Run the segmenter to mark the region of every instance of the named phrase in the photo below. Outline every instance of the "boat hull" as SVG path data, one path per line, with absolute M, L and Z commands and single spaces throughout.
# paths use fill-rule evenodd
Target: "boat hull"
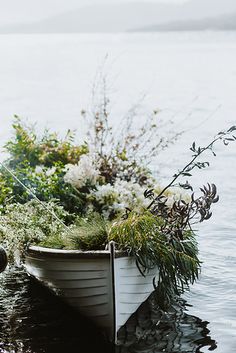
M 153 290 L 153 277 L 157 275 L 157 269 L 152 269 L 144 278 L 141 274 L 136 266 L 134 259 L 126 254 L 115 250 L 111 247 L 109 251 L 91 251 L 85 252 L 81 251 L 59 250 L 31 246 L 27 253 L 25 261 L 25 267 L 28 273 L 49 288 L 71 306 L 90 319 L 107 334 L 109 339 L 116 342 L 118 330 L 150 295 Z

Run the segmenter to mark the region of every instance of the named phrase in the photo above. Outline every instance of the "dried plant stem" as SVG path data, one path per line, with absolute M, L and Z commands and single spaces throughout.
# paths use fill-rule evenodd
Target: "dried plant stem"
M 165 192 L 168 189 L 172 186 L 179 177 L 188 171 L 189 171 L 189 168 L 193 169 L 195 160 L 207 150 L 211 150 L 214 144 L 218 141 L 223 139 L 223 134 L 218 134 L 206 147 L 200 148 L 200 146 L 197 152 L 190 161 L 183 169 L 176 174 L 175 173 L 174 177 L 170 183 L 165 187 L 162 190 L 152 201 L 148 206 L 147 209 L 150 209 L 155 203 Z

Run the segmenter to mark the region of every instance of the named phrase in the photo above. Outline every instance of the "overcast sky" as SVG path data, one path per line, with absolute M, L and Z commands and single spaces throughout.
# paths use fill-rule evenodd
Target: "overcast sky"
M 3 25 L 11 23 L 31 22 L 37 20 L 70 10 L 85 6 L 90 5 L 108 2 L 109 4 L 113 3 L 130 2 L 139 2 L 168 3 L 181 3 L 191 1 L 191 0 L 128 0 L 108 0 L 110 1 L 102 0 L 38 0 L 0 0 L 0 24 Z

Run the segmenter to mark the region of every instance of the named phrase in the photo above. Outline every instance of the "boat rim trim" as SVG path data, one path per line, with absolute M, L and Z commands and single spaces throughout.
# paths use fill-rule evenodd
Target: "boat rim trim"
M 75 259 L 84 258 L 109 258 L 110 256 L 110 251 L 108 250 L 91 250 L 89 251 L 73 250 L 57 249 L 49 248 L 38 246 L 32 246 L 34 245 L 30 246 L 26 252 L 26 256 L 41 257 L 49 257 L 70 258 L 77 258 Z M 128 253 L 124 251 L 116 250 L 115 251 L 115 258 L 123 257 L 127 257 Z

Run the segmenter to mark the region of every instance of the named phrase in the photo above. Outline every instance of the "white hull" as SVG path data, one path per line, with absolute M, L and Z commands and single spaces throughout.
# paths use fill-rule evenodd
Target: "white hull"
M 134 259 L 121 252 L 114 251 L 111 246 L 111 251 L 92 251 L 84 252 L 80 251 L 58 250 L 32 246 L 28 251 L 25 262 L 25 266 L 28 273 L 33 276 L 60 296 L 70 305 L 87 317 L 91 318 L 96 325 L 104 330 L 112 341 L 116 342 L 117 334 L 120 327 L 124 325 L 129 318 L 149 296 L 153 290 L 153 277 L 157 275 L 157 269 L 150 270 L 144 278 L 140 273 L 136 266 Z

